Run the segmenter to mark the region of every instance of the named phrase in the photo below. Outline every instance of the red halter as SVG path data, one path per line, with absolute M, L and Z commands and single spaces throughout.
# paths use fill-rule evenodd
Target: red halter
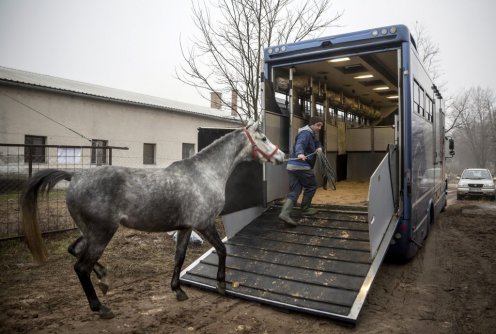
M 264 152 L 256 145 L 247 128 L 244 128 L 244 132 L 245 132 L 248 138 L 252 145 L 252 149 L 253 159 L 256 160 L 257 158 L 257 152 L 261 154 L 267 161 L 270 161 L 272 157 L 276 154 L 278 150 L 278 146 L 276 144 L 274 151 L 269 155 Z

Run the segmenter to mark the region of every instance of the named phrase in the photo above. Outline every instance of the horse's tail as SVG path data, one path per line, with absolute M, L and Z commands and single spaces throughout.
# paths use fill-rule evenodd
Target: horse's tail
M 39 192 L 47 192 L 53 188 L 59 181 L 64 180 L 70 181 L 72 177 L 72 173 L 54 169 L 46 169 L 38 172 L 29 179 L 21 199 L 22 223 L 24 233 L 29 249 L 37 263 L 42 263 L 47 261 L 47 253 L 45 245 L 42 238 L 37 219 L 37 203 Z

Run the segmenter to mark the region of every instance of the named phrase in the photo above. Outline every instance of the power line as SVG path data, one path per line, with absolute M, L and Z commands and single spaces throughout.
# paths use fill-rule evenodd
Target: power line
M 89 143 L 93 141 L 82 134 L 57 121 L 32 107 L 3 92 L 0 93 L 4 95 L 18 103 L 35 112 L 41 115 L 59 125 L 72 132 L 89 141 Z

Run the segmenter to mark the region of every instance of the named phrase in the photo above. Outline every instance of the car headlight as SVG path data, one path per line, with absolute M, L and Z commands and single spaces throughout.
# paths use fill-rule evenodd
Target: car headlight
M 492 184 L 486 184 L 482 186 L 484 187 L 482 188 L 491 189 L 495 189 L 495 185 L 494 184 L 490 185 Z

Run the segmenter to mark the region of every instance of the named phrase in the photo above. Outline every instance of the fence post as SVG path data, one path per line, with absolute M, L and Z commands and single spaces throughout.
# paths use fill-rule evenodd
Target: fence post
M 32 150 L 29 148 L 25 147 L 25 151 L 27 148 L 28 154 L 28 178 L 30 179 L 32 176 L 32 165 L 33 159 Z
M 112 165 L 112 148 L 109 148 L 109 165 Z

